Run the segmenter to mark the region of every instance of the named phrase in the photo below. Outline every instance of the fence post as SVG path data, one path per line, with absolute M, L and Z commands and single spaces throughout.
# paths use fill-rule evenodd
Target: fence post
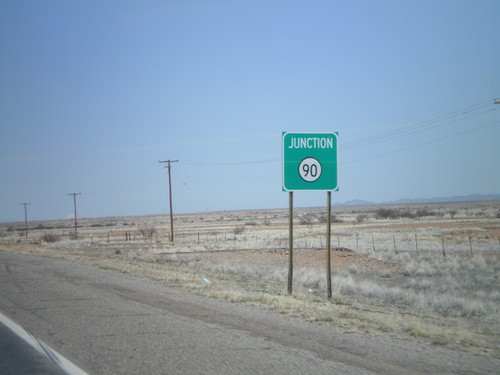
M 359 251 L 359 245 L 358 232 L 356 232 L 356 250 Z
M 469 240 L 470 252 L 472 258 L 473 254 L 473 253 L 471 241 L 471 237 L 469 235 Z
M 417 256 L 419 256 L 418 242 L 417 235 L 415 232 L 415 238 L 416 248 Z
M 373 233 L 371 234 L 372 240 L 373 251 L 376 252 L 374 240 Z
M 395 253 L 397 256 L 397 250 L 396 245 L 394 232 L 393 234 L 393 241 Z
M 442 254 L 444 258 L 446 256 L 445 249 L 444 240 L 444 236 L 442 236 Z

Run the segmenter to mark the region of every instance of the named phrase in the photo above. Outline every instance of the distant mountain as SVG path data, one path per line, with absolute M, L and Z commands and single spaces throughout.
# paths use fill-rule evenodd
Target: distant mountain
M 426 198 L 405 198 L 393 201 L 380 202 L 378 203 L 369 201 L 361 200 L 352 200 L 337 204 L 339 206 L 347 206 L 385 204 L 410 204 L 433 203 L 441 203 L 464 202 L 491 201 L 495 201 L 500 200 L 500 194 L 473 194 L 475 195 L 457 196 L 444 197 Z
M 347 206 L 366 205 L 370 205 L 377 204 L 374 202 L 362 200 L 361 200 L 355 199 L 357 200 L 353 200 L 347 201 L 343 203 L 339 203 L 338 205 Z
M 406 199 L 402 199 L 395 201 L 389 202 L 385 203 L 398 204 L 424 203 L 441 203 L 464 202 L 489 201 L 493 201 L 500 200 L 500 194 L 475 194 L 473 195 L 444 197 L 426 198 Z

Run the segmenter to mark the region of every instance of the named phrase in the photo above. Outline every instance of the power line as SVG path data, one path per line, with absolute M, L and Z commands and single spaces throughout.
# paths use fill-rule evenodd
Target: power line
M 210 163 L 193 161 L 183 161 L 184 164 L 189 165 L 211 166 L 222 166 L 241 165 L 262 164 L 267 163 L 271 163 L 281 160 L 279 159 L 267 159 L 265 160 L 244 161 L 236 162 L 214 162 Z
M 204 207 L 205 205 L 205 211 L 209 211 L 209 206 L 206 201 L 200 198 L 190 187 L 185 181 L 182 181 L 185 189 L 187 189 Z
M 468 107 L 462 110 L 456 111 L 446 114 L 440 115 L 436 117 L 422 121 L 406 126 L 400 127 L 396 129 L 389 131 L 377 134 L 373 136 L 362 138 L 358 140 L 350 142 L 344 143 L 344 147 L 357 146 L 358 144 L 362 144 L 366 142 L 370 142 L 373 140 L 377 140 L 381 138 L 390 137 L 394 135 L 400 135 L 400 134 L 404 135 L 405 132 L 428 126 L 430 124 L 443 121 L 456 116 L 465 114 L 471 112 L 473 109 L 482 108 L 490 103 L 490 100 L 482 103 Z
M 93 195 L 104 194 L 131 189 L 143 183 L 146 179 L 150 180 L 156 175 L 157 171 L 156 166 L 150 166 L 119 182 L 108 188 L 99 190 L 89 191 L 84 192 L 85 195 Z
M 407 136 L 445 126 L 460 121 L 466 120 L 480 115 L 498 110 L 499 108 L 490 108 L 493 101 L 490 100 L 468 107 L 464 109 L 443 115 L 408 126 L 397 129 L 343 144 L 339 147 L 342 151 L 371 145 Z M 444 140 L 452 137 L 471 132 L 487 127 L 495 125 L 499 122 L 488 123 L 488 124 L 461 131 L 411 146 L 378 154 L 373 156 L 355 160 L 339 163 L 342 164 L 350 164 L 405 151 L 414 148 Z M 240 162 L 216 162 L 212 163 L 198 162 L 193 161 L 188 163 L 192 165 L 213 166 L 248 165 L 254 164 L 269 163 L 279 162 L 281 159 L 268 159 Z M 232 175 L 230 176 L 213 176 L 197 177 L 195 178 L 214 179 L 232 179 L 255 178 L 272 177 L 270 176 L 246 176 L 244 177 Z M 494 99 L 493 104 L 500 104 L 500 99 Z
M 430 141 L 417 144 L 403 148 L 391 151 L 386 152 L 368 157 L 341 163 L 339 164 L 345 165 L 372 159 L 385 156 L 392 154 L 401 152 L 409 150 L 415 148 L 434 143 L 456 136 L 475 131 L 484 128 L 499 124 L 500 122 L 495 122 L 480 126 L 470 129 L 459 132 L 449 135 L 436 139 Z
M 499 108 L 486 108 L 491 105 L 492 101 L 487 101 L 464 109 L 447 114 L 438 116 L 424 121 L 418 122 L 412 125 L 402 127 L 386 132 L 381 133 L 354 141 L 342 144 L 342 150 L 346 150 L 370 145 L 415 134 L 421 132 L 431 130 L 438 127 L 442 127 L 456 122 L 464 120 L 497 110 Z
M 353 141 L 339 144 L 339 149 L 343 151 L 371 145 L 395 139 L 404 137 L 431 130 L 439 127 L 443 127 L 457 122 L 462 121 L 500 109 L 500 108 L 489 108 L 492 103 L 492 99 L 481 103 L 470 106 L 460 110 L 445 114 L 407 126 L 400 127 L 396 129 Z M 233 166 L 272 163 L 278 162 L 282 159 L 265 159 L 263 160 L 254 160 L 234 162 L 225 162 L 219 161 L 213 162 L 187 161 L 182 162 L 189 165 L 210 166 Z M 494 99 L 492 104 L 500 104 L 500 99 Z
M 495 98 L 463 109 L 388 131 L 340 144 L 340 150 L 345 151 L 413 135 L 418 133 L 427 132 L 479 116 L 494 112 L 500 110 L 500 98 Z M 436 142 L 462 134 L 497 125 L 499 121 L 471 128 L 473 125 L 468 122 L 466 126 L 459 126 L 465 130 L 452 133 L 454 130 L 447 131 L 447 135 L 442 136 L 441 132 L 436 131 L 429 134 L 428 141 L 407 147 L 402 147 L 392 151 L 386 150 L 382 153 L 370 157 L 339 163 L 343 164 L 350 164 L 408 150 L 417 147 Z M 96 191 L 83 194 L 99 194 L 121 190 L 125 190 L 135 186 L 139 188 L 146 183 L 151 183 L 154 178 L 160 178 L 161 174 L 156 174 L 155 167 L 150 166 L 131 175 L 107 190 Z M 240 161 L 220 160 L 215 162 L 197 161 L 182 161 L 188 165 L 206 167 L 231 167 L 259 165 L 270 163 L 279 163 L 281 159 L 269 159 Z M 278 174 L 257 175 L 249 175 L 250 167 L 245 169 L 245 176 L 240 176 L 236 173 L 228 173 L 222 176 L 202 176 L 198 175 L 190 177 L 205 179 L 253 179 L 274 177 Z M 171 164 L 180 160 L 166 160 L 159 163 L 167 163 L 169 182 L 169 193 L 171 224 L 171 239 L 173 242 L 173 220 L 171 170 Z M 76 195 L 81 193 L 69 193 L 73 196 L 75 215 L 75 238 L 77 235 Z M 26 202 L 20 205 L 24 205 L 25 217 L 26 237 L 28 237 L 27 218 L 27 206 L 32 203 Z
M 190 174 L 171 172 L 176 176 L 187 178 L 207 180 L 252 180 L 263 179 L 273 177 L 277 174 L 273 173 L 253 175 L 249 175 L 245 173 L 245 175 L 238 175 L 234 173 L 230 174 L 225 172 L 223 175 L 217 174 L 213 174 L 208 176 L 206 175 L 197 175 L 195 176 Z M 276 160 L 277 163 L 281 160 Z

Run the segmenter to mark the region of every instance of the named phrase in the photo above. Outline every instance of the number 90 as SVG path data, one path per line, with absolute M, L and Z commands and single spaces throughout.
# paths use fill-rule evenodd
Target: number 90
M 299 166 L 299 174 L 302 179 L 307 182 L 313 182 L 317 180 L 321 176 L 322 170 L 321 163 L 317 159 L 310 157 L 303 159 Z

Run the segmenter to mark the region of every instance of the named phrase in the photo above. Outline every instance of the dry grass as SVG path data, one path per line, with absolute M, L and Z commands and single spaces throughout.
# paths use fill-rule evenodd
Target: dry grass
M 408 219 L 409 213 L 424 208 L 400 207 L 400 219 L 374 219 L 377 209 L 347 209 L 337 215 L 341 221 L 334 228 L 334 244 L 357 250 L 357 254 L 333 252 L 333 298 L 327 301 L 324 251 L 314 251 L 323 244 L 324 224 L 314 218 L 321 217 L 321 212 L 308 211 L 298 212 L 297 224 L 293 296 L 287 295 L 286 212 L 264 211 L 182 216 L 177 219 L 178 241 L 174 246 L 162 237 L 169 222 L 150 217 L 89 220 L 80 231 L 85 239 L 78 242 L 65 240 L 41 245 L 18 243 L 1 245 L 9 250 L 66 259 L 156 280 L 196 293 L 237 303 L 257 304 L 287 314 L 323 324 L 333 324 L 346 330 L 383 334 L 407 335 L 422 338 L 438 345 L 443 345 L 482 355 L 500 356 L 500 293 L 498 289 L 500 273 L 500 254 L 496 235 L 500 235 L 500 220 L 495 217 L 498 207 L 480 206 L 445 205 L 425 209 L 438 214 L 418 219 Z M 146 243 L 142 241 L 125 241 L 125 233 L 145 227 L 155 227 L 157 237 Z M 447 236 L 447 257 L 441 255 L 441 236 Z M 468 237 L 475 235 L 474 254 L 470 256 Z M 414 241 L 416 233 L 419 238 L 419 253 L 417 257 Z M 2 239 L 9 239 L 11 231 L 4 229 Z M 372 233 L 377 246 L 373 251 Z M 356 219 L 363 214 L 362 222 Z M 112 234 L 108 243 L 107 233 Z M 61 224 L 51 223 L 53 228 Z M 64 228 L 59 235 L 64 236 Z

